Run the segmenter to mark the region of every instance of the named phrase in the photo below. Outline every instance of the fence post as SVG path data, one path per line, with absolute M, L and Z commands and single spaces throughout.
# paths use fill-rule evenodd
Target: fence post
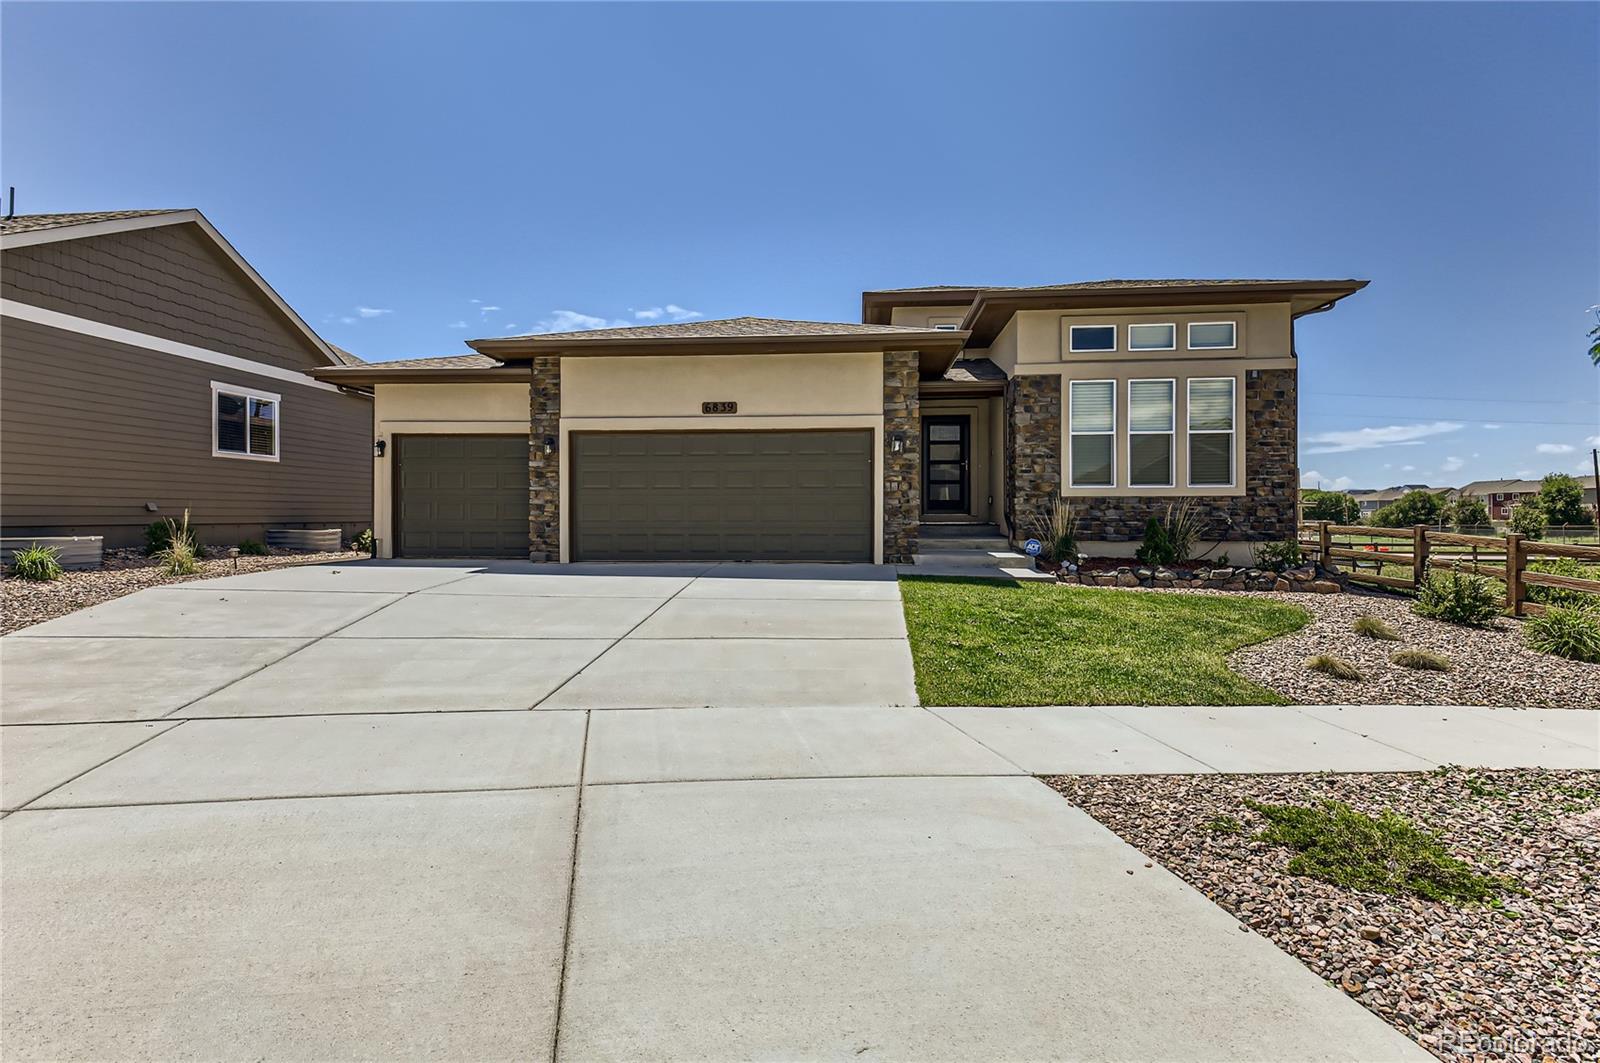
M 1331 538 L 1329 530 L 1330 522 L 1322 519 L 1318 522 L 1319 534 L 1319 563 L 1323 568 L 1331 571 L 1333 567 L 1330 551 Z
M 1428 557 L 1429 546 L 1427 537 L 1428 525 L 1416 524 L 1413 528 L 1413 590 L 1419 589 L 1427 577 Z
M 1523 564 L 1522 547 L 1523 535 L 1519 533 L 1507 533 L 1506 538 L 1506 612 L 1513 616 L 1520 616 L 1523 595 L 1522 576 Z

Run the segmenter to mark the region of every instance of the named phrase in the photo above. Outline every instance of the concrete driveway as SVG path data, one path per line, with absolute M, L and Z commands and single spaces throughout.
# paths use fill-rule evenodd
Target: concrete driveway
M 918 708 L 893 572 L 865 566 L 362 566 L 284 570 L 143 592 L 0 640 L 0 845 L 0 1020 L 8 1059 L 745 1059 L 749 1058 L 1424 1059 L 1419 1049 L 1124 843 L 952 721 Z

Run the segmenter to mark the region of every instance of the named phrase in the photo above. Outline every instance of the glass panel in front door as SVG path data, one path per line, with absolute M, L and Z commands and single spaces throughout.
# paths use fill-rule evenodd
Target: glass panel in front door
M 965 512 L 968 508 L 969 476 L 969 417 L 930 418 L 924 420 L 924 444 L 925 466 L 924 485 L 925 509 L 930 512 Z

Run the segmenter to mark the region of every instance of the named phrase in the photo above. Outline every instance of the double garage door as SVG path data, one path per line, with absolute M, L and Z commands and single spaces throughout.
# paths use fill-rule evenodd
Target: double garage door
M 717 431 L 670 433 L 623 432 L 579 433 L 570 436 L 572 557 L 577 560 L 783 560 L 870 561 L 872 556 L 874 460 L 871 431 Z
M 731 431 L 575 433 L 569 437 L 569 528 L 572 560 L 777 560 L 866 561 L 872 560 L 874 463 L 871 431 Z M 528 550 L 528 457 L 526 436 L 401 436 L 396 438 L 396 552 L 398 556 L 525 557 Z

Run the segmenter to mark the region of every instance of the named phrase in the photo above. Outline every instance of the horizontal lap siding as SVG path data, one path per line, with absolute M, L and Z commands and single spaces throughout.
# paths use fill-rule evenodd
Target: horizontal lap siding
M 143 525 L 155 518 L 144 505 L 155 501 L 164 517 L 190 509 L 194 522 L 204 525 L 321 524 L 365 527 L 371 518 L 371 405 L 368 399 L 232 370 L 7 318 L 0 338 L 0 517 L 7 528 Z M 211 386 L 212 380 L 281 394 L 280 460 L 276 463 L 212 457 Z
M 304 370 L 326 364 L 322 355 L 194 224 L 177 224 L 73 240 L 65 240 L 7 250 L 0 262 L 0 285 L 8 299 L 289 369 Z

